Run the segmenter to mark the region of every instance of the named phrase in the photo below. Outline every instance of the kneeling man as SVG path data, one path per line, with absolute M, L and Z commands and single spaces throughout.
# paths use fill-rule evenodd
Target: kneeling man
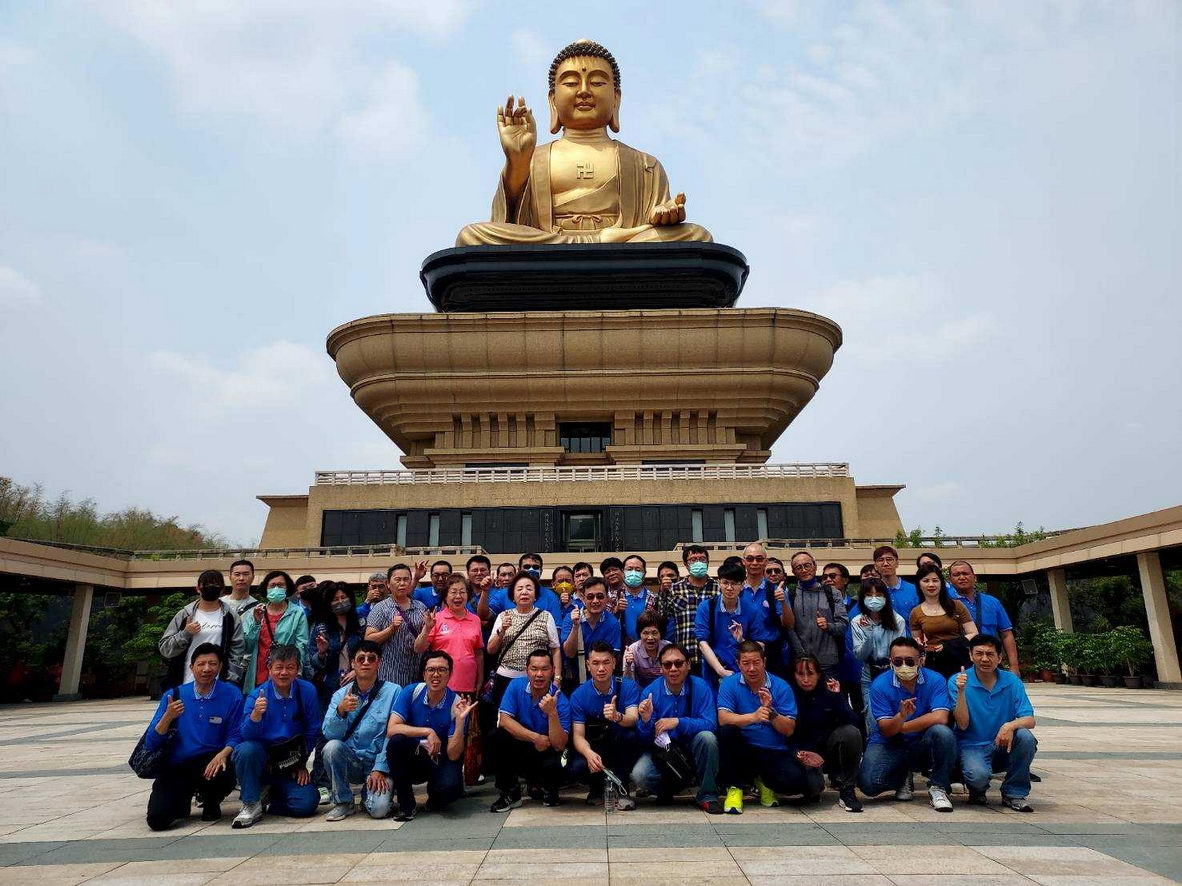
M 464 701 L 448 686 L 454 662 L 448 653 L 438 650 L 426 653 L 423 671 L 424 681 L 404 687 L 395 703 L 389 721 L 389 766 L 396 787 L 399 811 L 395 819 L 408 822 L 415 817 L 416 805 L 413 784 L 427 783 L 427 810 L 440 811 L 463 794 L 463 760 L 468 717 L 477 703 Z
M 684 647 L 675 643 L 664 647 L 657 657 L 663 675 L 646 687 L 639 705 L 637 729 L 641 742 L 647 749 L 631 772 L 635 785 L 652 793 L 660 804 L 670 803 L 674 794 L 696 780 L 698 806 L 710 814 L 722 814 L 722 805 L 718 798 L 717 781 L 719 754 L 716 736 L 717 714 L 713 691 L 704 679 L 690 674 L 690 656 Z M 683 761 L 693 767 L 691 771 L 681 771 L 677 766 Z
M 929 772 L 929 804 L 939 812 L 951 812 L 953 807 L 948 797 L 951 770 L 956 758 L 956 741 L 948 725 L 950 704 L 945 678 L 939 673 L 922 667 L 923 654 L 917 642 L 909 637 L 898 637 L 889 646 L 890 670 L 879 675 L 871 685 L 868 704 L 872 717 L 870 738 L 858 772 L 858 788 L 869 797 L 894 789 L 896 801 L 912 800 L 911 778 L 914 771 Z
M 385 818 L 390 809 L 391 789 L 386 751 L 387 722 L 398 691 L 398 685 L 376 678 L 382 647 L 373 641 L 363 640 L 357 647 L 352 657 L 353 681 L 339 688 L 332 697 L 323 723 L 323 735 L 327 741 L 323 747 L 324 765 L 331 780 L 331 798 L 334 805 L 325 818 L 329 822 L 341 821 L 355 811 L 352 785 L 364 784 L 364 808 L 373 819 Z
M 1030 789 L 1030 768 L 1038 744 L 1032 730 L 1035 726 L 1034 711 L 1021 680 L 1016 674 L 999 669 L 1003 644 L 996 636 L 978 633 L 969 643 L 973 669 L 950 677 L 948 687 L 956 727 L 955 733 L 961 767 L 970 793 L 970 803 L 984 805 L 992 771 L 1005 771 L 1006 775 L 1001 787 L 1002 804 L 1016 811 L 1033 812 L 1027 799 Z
M 590 678 L 571 694 L 570 703 L 572 730 L 571 741 L 578 754 L 569 761 L 568 771 L 571 778 L 588 784 L 590 789 L 586 799 L 587 806 L 600 804 L 604 801 L 605 768 L 622 780 L 627 779 L 639 755 L 639 749 L 635 726 L 638 718 L 639 687 L 633 680 L 615 677 L 616 651 L 608 642 L 596 641 L 591 644 L 587 657 L 587 667 Z M 635 809 L 635 801 L 625 792 L 618 797 L 618 810 Z

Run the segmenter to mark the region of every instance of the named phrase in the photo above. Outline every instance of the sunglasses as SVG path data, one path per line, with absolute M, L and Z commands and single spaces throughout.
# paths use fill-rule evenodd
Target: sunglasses
M 765 571 L 768 574 L 783 574 L 783 569 L 779 567 L 774 567 L 768 566 Z
M 678 669 L 687 665 L 687 661 L 684 659 L 679 660 L 665 660 L 660 663 L 662 668 L 667 670 Z
M 891 664 L 896 667 L 909 666 L 914 666 L 918 664 L 918 660 L 914 658 L 906 658 L 898 657 L 891 659 Z
M 362 664 L 379 662 L 379 656 L 371 653 L 360 653 L 354 656 L 354 661 Z
M 837 581 L 841 577 L 840 573 L 827 573 L 829 572 L 823 574 L 823 578 Z
M 593 594 L 585 594 L 583 598 L 587 601 L 596 600 L 606 600 L 607 598 L 606 594 Z

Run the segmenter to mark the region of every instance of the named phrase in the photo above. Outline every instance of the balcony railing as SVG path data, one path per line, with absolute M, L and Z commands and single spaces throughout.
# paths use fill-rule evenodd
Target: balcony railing
M 437 469 L 413 471 L 316 471 L 315 484 L 319 486 L 429 484 L 478 482 L 515 482 L 677 480 L 727 480 L 755 478 L 825 478 L 850 476 L 848 463 L 792 463 L 788 464 L 754 465 L 733 464 L 713 465 L 638 465 Z

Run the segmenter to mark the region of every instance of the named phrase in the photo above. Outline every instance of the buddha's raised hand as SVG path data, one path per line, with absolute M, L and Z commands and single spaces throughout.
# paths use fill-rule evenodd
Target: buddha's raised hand
M 685 206 L 685 193 L 679 193 L 672 199 L 655 207 L 652 212 L 649 221 L 653 226 L 661 226 L 679 224 L 685 221 L 686 217 Z
M 529 161 L 536 144 L 536 124 L 531 110 L 527 108 L 523 98 L 519 97 L 515 108 L 513 95 L 509 95 L 505 105 L 497 108 L 497 125 L 501 144 L 506 156 L 510 161 L 519 160 Z

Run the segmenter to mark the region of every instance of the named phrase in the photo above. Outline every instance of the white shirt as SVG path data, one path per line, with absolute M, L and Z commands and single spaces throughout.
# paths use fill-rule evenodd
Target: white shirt
M 195 610 L 193 620 L 202 628 L 197 634 L 193 636 L 189 647 L 188 664 L 191 664 L 193 656 L 198 647 L 205 643 L 212 643 L 220 647 L 222 638 L 222 630 L 224 614 L 224 610 L 220 607 L 210 613 L 199 608 Z M 191 667 L 186 667 L 185 672 L 184 683 L 194 682 L 194 677 Z

